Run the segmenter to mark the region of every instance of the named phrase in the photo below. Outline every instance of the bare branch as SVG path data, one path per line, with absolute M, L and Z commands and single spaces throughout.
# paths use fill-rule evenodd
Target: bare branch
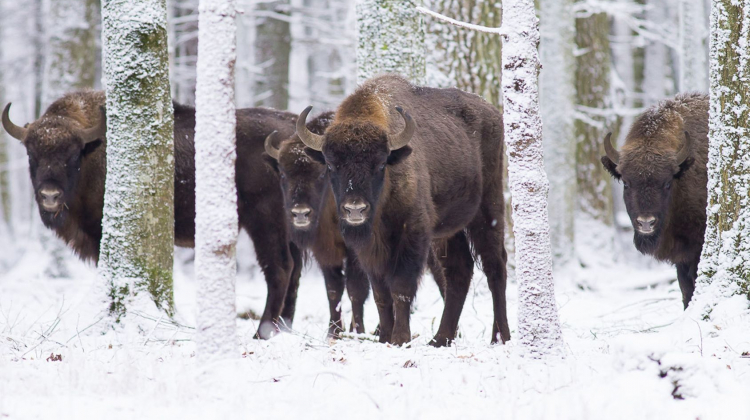
M 431 16 L 435 18 L 457 26 L 472 30 L 488 33 L 500 35 L 507 35 L 507 34 L 502 27 L 498 28 L 491 28 L 479 25 L 476 25 L 456 20 L 433 11 L 421 6 L 415 8 L 420 12 Z

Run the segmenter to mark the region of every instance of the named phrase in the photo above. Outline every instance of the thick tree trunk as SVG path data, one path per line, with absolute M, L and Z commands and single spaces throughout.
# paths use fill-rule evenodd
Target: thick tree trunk
M 172 278 L 174 243 L 174 188 L 173 114 L 168 75 L 166 0 L 103 0 L 104 71 L 107 101 L 107 168 L 99 271 L 108 291 L 110 315 L 118 322 L 132 308 L 143 310 L 149 307 L 147 297 L 168 314 L 173 312 Z
M 725 299 L 735 295 L 746 295 L 750 300 L 750 194 L 747 189 L 750 184 L 750 155 L 746 152 L 750 146 L 750 63 L 747 59 L 747 46 L 750 41 L 750 5 L 729 0 L 714 0 L 711 13 L 710 65 L 710 99 L 707 224 L 695 295 L 691 303 L 705 318 L 709 318 L 713 307 Z
M 415 8 L 421 4 L 421 0 L 365 0 L 357 5 L 357 23 L 359 31 L 357 54 L 357 79 L 359 84 L 372 77 L 382 73 L 398 73 L 414 83 L 421 86 L 425 83 L 425 29 L 422 16 Z
M 612 60 L 609 41 L 610 26 L 608 17 L 604 12 L 584 17 L 580 17 L 575 20 L 577 53 L 576 63 L 575 82 L 578 117 L 574 124 L 577 141 L 576 161 L 577 169 L 577 190 L 576 245 L 579 258 L 584 258 L 594 253 L 603 252 L 608 255 L 613 255 L 614 237 L 614 219 L 611 175 L 601 165 L 600 159 L 603 154 L 602 141 L 608 131 L 612 130 L 616 117 L 612 111 L 610 92 L 610 64 Z
M 555 263 L 561 265 L 571 260 L 575 254 L 574 239 L 574 214 L 576 206 L 576 139 L 573 127 L 573 116 L 575 93 L 573 82 L 575 67 L 575 60 L 573 55 L 574 41 L 574 21 L 572 13 L 573 0 L 540 0 L 541 22 L 541 44 L 540 49 L 542 68 L 540 76 L 541 112 L 544 121 L 543 128 L 545 166 L 550 178 L 549 206 L 551 247 Z
M 236 9 L 234 0 L 201 0 L 199 19 L 199 45 L 197 69 L 196 104 L 196 248 L 195 271 L 198 282 L 198 350 L 203 358 L 234 356 L 237 351 L 235 293 L 236 263 L 236 247 L 238 228 L 237 197 L 235 178 L 236 144 L 235 130 L 236 122 L 234 99 L 234 67 L 236 59 L 236 28 L 235 21 Z
M 705 35 L 703 4 L 695 0 L 679 0 L 679 63 L 680 67 L 679 88 L 680 92 L 698 91 L 705 92 L 707 88 L 708 78 L 706 60 Z
M 537 83 L 540 65 L 537 48 L 539 43 L 538 21 L 535 15 L 533 0 L 505 0 L 503 29 L 506 35 L 502 51 L 503 73 L 502 81 L 504 104 L 504 129 L 509 158 L 509 178 L 513 201 L 513 216 L 517 255 L 516 265 L 519 294 L 519 330 L 520 342 L 527 354 L 533 357 L 562 354 L 563 343 L 555 299 L 549 231 L 547 200 L 549 184 L 544 168 L 542 133 L 542 123 L 539 111 L 539 99 Z
M 259 2 L 255 12 L 258 16 L 255 25 L 256 34 L 255 39 L 255 63 L 260 73 L 256 76 L 253 90 L 255 106 L 264 106 L 284 110 L 288 108 L 289 92 L 289 60 L 291 48 L 291 37 L 289 20 L 290 12 L 289 0 L 277 0 L 271 1 Z
M 644 106 L 650 106 L 655 104 L 667 95 L 667 88 L 670 83 L 668 80 L 668 52 L 667 47 L 663 42 L 651 40 L 647 40 L 645 45 L 644 62 L 644 73 L 643 90 Z M 647 3 L 650 7 L 646 14 L 646 20 L 654 22 L 662 22 L 667 19 L 666 6 L 663 1 L 655 0 L 647 0 Z

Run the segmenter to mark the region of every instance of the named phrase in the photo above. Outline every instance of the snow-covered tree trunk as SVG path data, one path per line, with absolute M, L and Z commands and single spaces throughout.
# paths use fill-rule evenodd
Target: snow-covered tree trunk
M 503 113 L 505 137 L 509 159 L 509 178 L 513 201 L 513 215 L 516 246 L 516 274 L 519 291 L 519 340 L 525 351 L 533 357 L 542 357 L 546 355 L 561 355 L 563 345 L 555 298 L 549 230 L 547 199 L 549 184 L 544 167 L 542 132 L 542 123 L 539 111 L 538 77 L 540 66 L 537 48 L 539 43 L 538 19 L 536 18 L 533 0 L 504 0 L 503 31 L 505 35 L 502 53 L 503 70 L 502 85 L 504 102 Z
M 577 117 L 574 124 L 577 141 L 576 163 L 577 184 L 576 248 L 580 259 L 599 252 L 613 256 L 614 236 L 614 222 L 612 184 L 610 175 L 601 164 L 600 159 L 602 155 L 602 141 L 608 131 L 612 130 L 611 123 L 616 117 L 611 107 L 610 86 L 610 68 L 612 59 L 609 40 L 610 25 L 607 13 L 595 13 L 590 15 L 576 18 L 575 23 L 576 33 L 575 37 L 577 50 L 575 80 L 577 111 Z
M 255 54 L 255 64 L 258 68 L 260 74 L 256 75 L 253 91 L 255 106 L 262 106 L 285 110 L 288 106 L 289 94 L 289 62 L 291 47 L 291 37 L 289 20 L 290 12 L 289 0 L 271 0 L 258 2 L 254 12 L 257 17 L 255 24 L 256 33 L 254 50 Z
M 545 165 L 547 172 L 550 176 L 549 209 L 551 247 L 555 262 L 561 265 L 571 260 L 574 255 L 574 214 L 576 206 L 576 140 L 573 128 L 573 116 L 575 93 L 573 82 L 575 63 L 573 52 L 574 46 L 574 21 L 572 11 L 573 0 L 541 0 L 539 4 L 541 16 L 541 42 L 540 49 L 542 68 L 540 75 L 541 113 L 544 121 L 543 130 Z
M 746 2 L 739 3 L 733 0 L 714 0 L 711 12 L 710 61 L 710 86 L 707 226 L 704 245 L 701 257 L 695 295 L 691 304 L 705 318 L 709 318 L 713 308 L 723 300 L 736 295 L 745 295 L 750 299 L 750 155 L 750 64 L 747 47 L 750 43 L 750 5 Z
M 198 43 L 198 0 L 172 0 L 170 9 L 173 17 L 170 23 L 171 31 L 169 39 L 172 57 L 170 75 L 171 85 L 173 98 L 181 103 L 191 105 L 195 103 L 196 74 L 196 66 Z
M 199 16 L 199 44 L 197 70 L 196 110 L 196 246 L 195 271 L 198 284 L 198 350 L 202 357 L 230 357 L 236 354 L 236 310 L 235 306 L 236 248 L 238 229 L 237 194 L 235 181 L 236 139 L 235 135 L 234 74 L 236 38 L 235 12 L 235 0 L 201 0 Z
M 97 23 L 99 19 L 99 3 L 95 0 L 45 0 L 45 15 L 46 41 L 45 67 L 42 100 L 42 108 L 46 107 L 64 94 L 75 90 L 92 89 L 95 83 Z
M 425 29 L 423 19 L 416 7 L 421 5 L 421 0 L 363 0 L 357 7 L 358 44 L 357 53 L 357 80 L 359 84 L 372 77 L 382 73 L 396 73 L 405 77 L 413 83 L 420 85 L 425 83 L 426 62 L 425 47 Z
M 116 322 L 127 313 L 157 307 L 171 315 L 173 311 L 172 277 L 174 244 L 174 174 L 173 113 L 168 75 L 167 16 L 165 0 L 104 0 L 102 4 L 104 51 L 104 72 L 107 102 L 107 169 L 99 269 L 109 297 L 109 312 Z
M 704 5 L 698 0 L 679 0 L 679 72 L 679 88 L 680 92 L 697 91 L 706 92 L 708 79 L 704 39 L 705 35 L 704 18 Z

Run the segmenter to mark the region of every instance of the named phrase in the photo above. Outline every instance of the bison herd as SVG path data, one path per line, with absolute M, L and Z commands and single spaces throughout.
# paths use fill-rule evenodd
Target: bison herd
M 432 346 L 448 346 L 454 339 L 476 262 L 481 263 L 492 295 L 494 315 L 491 342 L 510 340 L 506 303 L 506 252 L 504 247 L 503 148 L 503 115 L 480 97 L 457 90 L 414 86 L 399 76 L 387 75 L 370 79 L 344 100 L 335 113 L 328 111 L 307 122 L 310 106 L 299 115 L 263 108 L 236 110 L 238 219 L 251 238 L 269 290 L 257 337 L 268 338 L 278 327 L 292 325 L 300 276 L 306 254 L 315 259 L 323 272 L 330 308 L 329 336 L 338 336 L 345 328 L 339 307 L 345 288 L 353 305 L 350 331 L 364 333 L 363 307 L 371 286 L 379 315 L 379 341 L 402 345 L 412 340 L 409 317 L 423 270 L 430 269 L 446 303 Z M 625 204 L 635 231 L 633 240 L 638 251 L 675 264 L 685 307 L 691 300 L 706 223 L 708 97 L 691 93 L 665 101 L 648 110 L 634 122 L 619 153 L 606 136 L 602 164 L 617 179 L 623 181 Z M 104 93 L 88 91 L 71 93 L 54 102 L 39 119 L 22 127 L 10 122 L 8 104 L 1 115 L 3 128 L 26 147 L 36 200 L 43 223 L 69 244 L 82 259 L 98 261 L 106 170 L 106 118 Z M 175 244 L 184 247 L 195 246 L 195 109 L 174 102 L 175 206 Z

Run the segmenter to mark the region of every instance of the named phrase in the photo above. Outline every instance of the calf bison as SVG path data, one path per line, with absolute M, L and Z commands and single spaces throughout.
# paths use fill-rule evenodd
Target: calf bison
M 353 250 L 358 261 L 370 279 L 380 318 L 380 341 L 401 345 L 411 340 L 409 320 L 411 304 L 416 294 L 419 279 L 434 239 L 447 239 L 444 262 L 446 282 L 445 307 L 438 332 L 430 343 L 436 346 L 448 345 L 454 338 L 473 272 L 474 260 L 472 251 L 481 258 L 494 302 L 493 342 L 510 339 L 506 310 L 506 255 L 504 243 L 502 176 L 503 131 L 501 113 L 478 96 L 455 89 L 437 89 L 415 86 L 395 75 L 385 75 L 368 80 L 340 105 L 333 121 L 323 135 L 313 133 L 304 125 L 311 106 L 301 113 L 297 122 L 297 134 L 307 147 L 304 152 L 325 166 L 335 201 L 341 233 L 347 247 Z M 410 115 L 415 114 L 419 124 Z
M 692 93 L 677 95 L 674 99 L 666 100 L 644 112 L 633 124 L 627 136 L 625 144 L 619 152 L 611 145 L 611 132 L 604 139 L 605 156 L 600 159 L 612 176 L 623 182 L 625 205 L 634 229 L 634 243 L 637 250 L 661 261 L 668 261 L 676 265 L 678 281 L 682 292 L 684 308 L 688 306 L 693 294 L 706 225 L 708 139 L 708 95 Z
M 5 108 L 2 115 L 3 128 L 13 137 L 21 141 L 26 148 L 29 159 L 31 179 L 43 223 L 69 244 L 82 259 L 98 262 L 106 169 L 106 125 L 104 115 L 105 96 L 103 92 L 86 91 L 68 94 L 53 103 L 39 119 L 24 127 L 17 126 L 9 120 L 10 103 Z M 247 230 L 254 243 L 258 262 L 264 273 L 268 289 L 266 305 L 258 332 L 260 338 L 271 336 L 280 316 L 289 324 L 294 316 L 296 294 L 302 263 L 300 251 L 288 239 L 288 231 L 283 215 L 283 199 L 277 175 L 263 164 L 264 140 L 269 133 L 276 130 L 286 135 L 293 135 L 296 115 L 267 109 L 254 108 L 237 110 L 237 153 L 236 174 L 239 221 L 241 227 Z M 178 246 L 194 247 L 195 223 L 195 153 L 194 144 L 195 112 L 193 108 L 174 103 L 175 201 L 175 241 Z
M 369 283 L 366 275 L 360 267 L 353 252 L 346 248 L 338 227 L 338 217 L 325 166 L 307 156 L 304 151 L 305 145 L 296 135 L 278 142 L 278 133 L 274 132 L 267 137 L 265 144 L 267 160 L 270 166 L 280 174 L 281 183 L 292 241 L 302 250 L 310 250 L 321 268 L 328 293 L 330 313 L 329 336 L 337 337 L 344 327 L 341 318 L 340 304 L 345 285 L 352 303 L 352 320 L 350 331 L 365 333 L 363 319 L 364 303 L 369 293 Z M 307 123 L 307 129 L 316 134 L 322 134 L 333 119 L 333 112 L 326 112 Z M 443 294 L 445 282 L 442 269 L 433 250 L 428 260 L 434 278 Z

